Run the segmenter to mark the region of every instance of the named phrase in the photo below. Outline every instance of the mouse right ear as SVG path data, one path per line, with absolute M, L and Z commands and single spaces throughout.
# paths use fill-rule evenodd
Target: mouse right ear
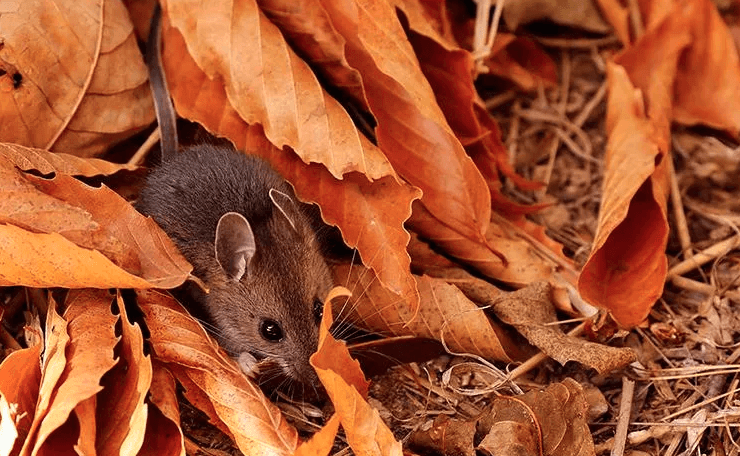
M 215 252 L 217 261 L 230 279 L 239 281 L 246 271 L 256 251 L 256 245 L 253 232 L 246 218 L 240 214 L 235 212 L 229 212 L 220 217 L 216 230 L 215 243 Z

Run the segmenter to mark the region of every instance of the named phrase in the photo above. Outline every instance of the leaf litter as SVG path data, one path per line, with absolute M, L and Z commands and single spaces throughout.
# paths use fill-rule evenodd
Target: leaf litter
M 386 370 L 369 384 L 344 345 L 327 334 L 331 311 L 325 310 L 324 338 L 314 363 L 334 406 L 326 410 L 288 404 L 273 405 L 166 292 L 149 289 L 175 287 L 190 273 L 154 225 L 144 227 L 126 201 L 106 187 L 91 187 L 70 176 L 107 176 L 132 167 L 88 158 L 146 126 L 152 116 L 131 22 L 122 4 L 86 6 L 84 36 L 97 36 L 96 47 L 63 50 L 88 56 L 53 89 L 22 76 L 44 71 L 44 58 L 32 62 L 24 49 L 47 49 L 27 28 L 10 28 L 0 49 L 1 120 L 17 126 L 0 147 L 4 203 L 0 203 L 3 314 L 0 334 L 6 354 L 0 368 L 1 454 L 38 454 L 62 447 L 80 452 L 222 453 L 207 447 L 221 435 L 229 453 L 311 454 L 344 453 L 395 454 L 422 450 L 461 454 L 677 454 L 711 447 L 724 454 L 737 454 L 737 336 L 740 320 L 732 304 L 738 299 L 736 187 L 738 54 L 725 23 L 736 28 L 737 10 L 718 10 L 709 0 L 597 2 L 603 17 L 562 6 L 541 9 L 551 21 L 602 34 L 609 22 L 618 37 L 587 38 L 572 29 L 553 36 L 505 34 L 485 48 L 487 16 L 476 21 L 453 4 L 408 1 L 306 2 L 224 2 L 213 17 L 181 0 L 165 3 L 165 64 L 178 114 L 270 160 L 295 186 L 299 197 L 319 204 L 324 220 L 339 227 L 346 242 L 360 253 L 353 266 L 338 265 L 335 271 L 353 291 L 351 300 L 334 300 L 340 324 L 349 319 L 373 335 L 432 338 L 447 354 Z M 108 294 L 107 287 L 135 288 L 144 317 L 130 319 L 122 298 Z M 502 15 L 509 28 L 533 19 L 531 2 L 520 2 Z M 0 15 L 0 22 L 32 14 L 41 2 L 30 2 Z M 104 78 L 115 58 L 135 61 L 115 78 Z M 41 343 L 34 343 L 33 322 L 35 310 L 46 324 Z M 241 35 L 256 40 L 249 55 L 230 45 Z M 185 426 L 193 404 L 211 422 Z M 321 83 L 339 86 L 349 98 L 341 103 Z M 42 134 L 34 138 L 18 119 L 26 116 Z M 60 119 L 34 100 L 45 93 Z M 83 289 L 49 294 L 26 286 Z M 63 9 L 45 20 L 55 24 L 71 12 Z M 370 127 L 353 117 L 358 109 L 371 117 Z M 58 155 L 23 147 L 51 147 Z M 193 16 L 223 18 L 198 22 Z M 455 44 L 468 43 L 473 55 Z M 484 71 L 474 87 L 471 76 Z M 118 122 L 100 127 L 112 115 Z

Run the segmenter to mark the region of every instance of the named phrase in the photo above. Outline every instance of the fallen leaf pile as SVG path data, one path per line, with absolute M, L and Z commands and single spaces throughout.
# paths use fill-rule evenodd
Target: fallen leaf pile
M 684 229 L 678 231 L 685 262 L 669 265 L 669 196 L 678 197 L 671 127 L 705 126 L 735 141 L 740 140 L 740 58 L 730 30 L 711 0 L 569 1 L 517 1 L 495 6 L 480 0 L 475 19 L 461 2 L 436 0 L 273 0 L 162 0 L 162 61 L 177 114 L 244 151 L 264 158 L 292 184 L 300 200 L 318 205 L 325 224 L 336 226 L 356 257 L 332 265 L 337 288 L 326 301 L 319 348 L 311 359 L 334 410 L 308 437 L 295 427 L 167 291 L 193 279 L 191 266 L 156 223 L 133 209 L 143 173 L 133 151 L 150 147 L 154 111 L 140 45 L 148 36 L 155 0 L 0 1 L 0 286 L 3 358 L 0 368 L 0 456 L 55 454 L 184 454 L 191 443 L 183 432 L 180 404 L 184 397 L 245 454 L 329 454 L 338 440 L 358 454 L 403 454 L 402 440 L 413 448 L 452 454 L 594 455 L 597 451 L 588 426 L 603 413 L 572 378 L 524 393 L 514 380 L 532 365 L 487 382 L 490 389 L 510 388 L 484 404 L 476 417 L 436 417 L 407 432 L 392 427 L 347 346 L 330 333 L 333 315 L 379 337 L 434 339 L 450 353 L 502 364 L 526 361 L 540 351 L 564 366 L 571 362 L 604 376 L 637 360 L 634 350 L 580 339 L 557 326 L 558 314 L 588 320 L 587 331 L 602 342 L 608 341 L 610 324 L 623 331 L 644 325 L 669 280 L 710 296 L 733 286 L 698 284 L 682 275 L 740 245 L 735 238 L 696 254 Z M 558 209 L 557 202 L 543 198 L 561 144 L 603 177 L 595 232 L 575 234 L 589 248 L 564 254 L 562 239 L 538 224 Z M 542 19 L 607 37 L 591 48 L 607 78 L 594 105 L 571 117 L 567 87 L 573 78 L 545 47 L 570 42 L 529 36 L 520 27 Z M 527 160 L 514 155 L 519 118 L 555 125 L 554 129 L 525 131 L 520 139 L 553 149 Z M 581 129 L 605 96 L 605 142 L 599 151 Z M 507 140 L 489 108 L 513 100 L 517 120 L 508 122 Z M 556 110 L 546 113 L 520 105 L 520 93 L 539 94 L 535 108 L 561 90 Z M 734 328 L 695 338 L 731 347 Z M 548 156 L 549 170 L 524 176 L 515 170 L 541 161 Z M 729 186 L 733 176 L 720 177 L 697 158 L 696 171 Z M 650 330 L 668 340 L 680 330 L 658 325 Z M 702 316 L 718 324 L 723 318 L 704 307 Z M 495 33 L 500 13 L 507 30 Z M 429 380 L 416 371 L 416 383 Z

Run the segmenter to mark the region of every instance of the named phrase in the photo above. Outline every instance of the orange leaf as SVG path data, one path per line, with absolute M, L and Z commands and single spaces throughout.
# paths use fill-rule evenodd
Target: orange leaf
M 175 379 L 163 364 L 156 361 L 152 363 L 153 373 L 151 386 L 149 392 L 149 399 L 153 407 L 149 407 L 146 433 L 141 450 L 138 454 L 142 456 L 150 455 L 155 456 L 185 456 L 184 436 L 180 427 L 180 416 Z
M 398 173 L 410 183 L 423 191 L 422 204 L 443 223 L 464 236 L 483 243 L 485 229 L 490 216 L 490 199 L 484 180 L 452 131 L 438 105 L 431 87 L 423 74 L 393 6 L 387 3 L 362 0 L 352 3 L 325 2 L 324 6 L 338 31 L 345 39 L 347 60 L 362 76 L 369 106 L 377 121 L 376 133 L 379 145 Z
M 35 454 L 46 445 L 53 445 L 52 441 L 47 441 L 57 429 L 61 428 L 68 420 L 70 414 L 78 404 L 102 391 L 99 381 L 116 363 L 113 356 L 113 349 L 117 342 L 115 334 L 115 322 L 119 318 L 111 313 L 110 303 L 112 299 L 107 290 L 82 290 L 71 293 L 67 300 L 68 306 L 63 319 L 56 314 L 54 301 L 49 302 L 49 312 L 47 316 L 46 347 L 43 369 L 44 374 L 42 380 L 39 399 L 32 427 L 21 454 Z
M 691 18 L 690 29 L 693 41 L 679 62 L 675 88 L 674 119 L 680 123 L 691 125 L 699 123 L 728 132 L 736 139 L 740 138 L 740 57 L 731 35 L 715 4 L 709 0 L 690 0 L 683 14 Z M 677 2 L 680 6 L 684 2 Z
M 135 170 L 136 166 L 115 163 L 93 158 L 80 158 L 76 156 L 62 153 L 52 153 L 44 150 L 24 147 L 18 144 L 0 143 L 0 158 L 7 160 L 24 171 L 35 169 L 44 174 L 49 174 L 53 172 L 77 176 L 90 177 L 104 175 L 110 175 L 122 170 Z
M 328 330 L 333 321 L 331 313 L 331 294 L 324 306 L 324 317 L 321 324 L 319 348 L 310 359 L 334 406 L 336 414 L 344 429 L 349 444 L 356 454 L 371 455 L 402 455 L 402 448 L 400 442 L 396 441 L 392 433 L 379 416 L 378 411 L 365 401 L 368 385 L 359 367 L 359 363 L 351 357 L 345 343 L 335 340 Z
M 12 411 L 10 405 L 4 395 L 0 391 L 0 433 L 3 437 L 0 443 L 0 455 L 6 456 L 11 454 L 19 434 L 15 424 L 18 416 L 15 407 Z
M 289 455 L 295 451 L 298 438 L 296 430 L 286 422 L 281 413 L 243 373 L 232 359 L 227 358 L 205 331 L 173 298 L 153 290 L 139 290 L 138 303 L 144 313 L 151 336 L 150 342 L 156 359 L 167 364 L 172 373 L 186 387 L 186 396 L 190 399 L 194 392 L 196 400 L 191 402 L 209 415 L 212 421 L 232 435 L 238 447 L 246 454 L 257 454 L 263 452 Z
M 382 153 L 358 132 L 349 116 L 341 105 L 324 91 L 308 64 L 299 58 L 288 44 L 278 28 L 262 13 L 254 0 L 237 0 L 226 2 L 203 4 L 195 0 L 168 0 L 165 9 L 173 28 L 181 33 L 192 58 L 209 79 L 222 80 L 229 103 L 246 123 L 262 125 L 266 136 L 279 150 L 288 145 L 307 163 L 323 163 L 335 178 L 352 171 L 360 172 L 372 179 L 394 174 Z M 171 78 L 177 69 L 170 66 L 165 58 L 165 71 Z M 166 48 L 174 32 L 163 28 Z M 196 19 L 208 16 L 208 23 Z M 180 109 L 176 96 L 176 106 Z
M 3 31 L 3 71 L 0 77 L 0 140 L 35 147 L 75 153 L 80 156 L 91 156 L 106 150 L 111 143 L 125 138 L 149 125 L 155 117 L 147 80 L 147 73 L 128 14 L 122 2 L 63 2 L 51 7 L 44 0 L 28 0 L 5 5 L 0 20 L 0 27 Z
M 129 320 L 124 303 L 119 291 L 116 299 L 117 307 L 121 316 L 121 332 L 120 343 L 117 347 L 118 363 L 103 383 L 105 389 L 98 397 L 98 410 L 104 411 L 115 410 L 117 413 L 103 413 L 98 416 L 96 447 L 98 454 L 113 454 L 123 447 L 135 453 L 141 448 L 144 437 L 148 413 L 148 408 L 145 400 L 152 381 L 152 367 L 150 357 L 144 354 L 144 344 L 142 332 L 138 324 L 132 324 Z
M 15 441 L 15 451 L 10 454 L 17 454 L 26 438 L 31 427 L 39 394 L 42 374 L 39 364 L 42 346 L 40 344 L 29 348 L 15 351 L 6 357 L 0 365 L 0 394 L 3 399 L 10 403 L 16 404 L 16 415 L 18 419 L 13 424 L 19 438 Z M 2 426 L 6 426 L 5 420 L 3 416 Z
M 668 234 L 666 210 L 667 200 L 667 182 L 666 161 L 671 159 L 666 148 L 669 125 L 665 122 L 655 122 L 646 116 L 641 92 L 633 87 L 624 68 L 610 62 L 607 67 L 610 92 L 607 116 L 608 139 L 603 193 L 597 230 L 591 254 L 583 268 L 578 284 L 581 295 L 593 304 L 607 308 L 622 326 L 631 327 L 643 321 L 653 304 L 661 295 L 667 270 L 667 261 L 664 253 Z M 660 102 L 666 98 L 654 97 L 655 102 L 650 108 L 657 110 L 655 118 L 666 118 L 665 113 L 660 113 Z M 661 85 L 659 81 L 651 80 L 652 88 Z
M 348 281 L 347 287 L 353 290 L 354 295 L 349 306 L 335 307 L 339 313 L 345 307 L 352 309 L 347 317 L 361 326 L 370 330 L 394 336 L 410 335 L 443 341 L 455 352 L 475 353 L 486 358 L 510 361 L 511 359 L 504 347 L 513 346 L 513 342 L 507 339 L 505 331 L 490 320 L 478 306 L 464 296 L 460 290 L 444 281 L 425 276 L 415 276 L 420 292 L 420 304 L 418 313 L 415 318 L 412 311 L 403 299 L 379 286 L 374 279 L 372 272 L 359 265 L 341 265 L 335 268 L 335 276 L 337 280 Z
M 40 287 L 61 286 L 69 288 L 92 287 L 176 287 L 188 277 L 191 267 L 157 225 L 137 212 L 129 203 L 107 187 L 93 188 L 67 175 L 61 174 L 50 180 L 23 173 L 6 163 L 0 163 L 0 222 L 7 224 L 0 227 L 5 234 L 0 240 L 1 248 L 5 250 L 0 256 L 0 264 L 6 265 L 0 274 L 0 284 L 14 284 Z

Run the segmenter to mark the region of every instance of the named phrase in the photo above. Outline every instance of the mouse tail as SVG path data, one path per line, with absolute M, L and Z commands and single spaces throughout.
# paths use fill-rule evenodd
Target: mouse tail
M 161 151 L 160 162 L 165 162 L 177 153 L 178 145 L 176 122 L 176 115 L 164 73 L 161 54 L 161 5 L 156 1 L 154 12 L 150 26 L 150 31 L 146 47 L 146 63 L 148 68 L 150 87 L 153 97 L 157 121 L 159 126 Z

